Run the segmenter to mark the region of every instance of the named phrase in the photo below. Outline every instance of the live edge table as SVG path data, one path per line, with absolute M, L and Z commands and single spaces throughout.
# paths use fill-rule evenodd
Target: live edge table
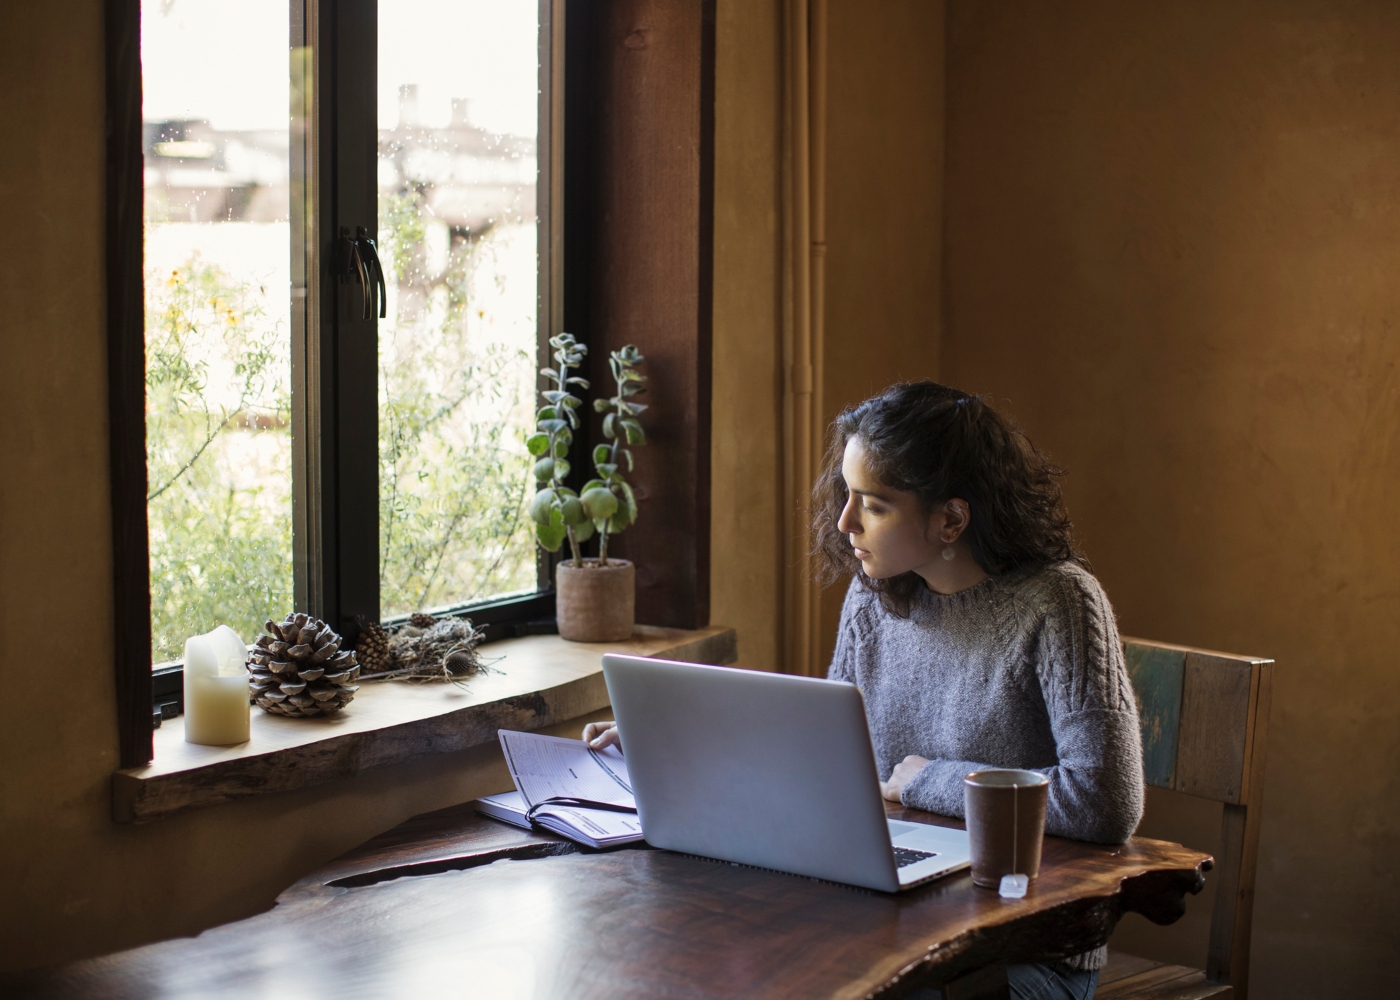
M 423 998 L 753 998 L 899 997 L 923 986 L 944 986 L 946 996 L 983 996 L 998 964 L 1051 960 L 1104 944 L 1122 913 L 1132 910 L 1164 924 L 1182 915 L 1185 894 L 1199 892 L 1213 859 L 1174 844 L 1137 837 L 1119 848 L 1046 837 L 1040 876 L 1024 899 L 1012 901 L 974 885 L 965 871 L 897 896 L 643 847 L 594 853 L 552 836 L 519 830 L 457 807 L 413 818 L 307 876 L 283 893 L 271 911 L 187 937 L 2 982 L 6 996 L 82 998 Z M 891 817 L 943 825 L 960 825 L 926 813 L 890 807 Z

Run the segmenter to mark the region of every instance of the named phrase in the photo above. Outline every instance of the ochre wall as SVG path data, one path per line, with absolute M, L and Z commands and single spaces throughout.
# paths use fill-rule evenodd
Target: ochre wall
M 1277 657 L 1255 920 L 1251 996 L 1272 998 L 1394 996 L 1400 904 L 1396 878 L 1400 828 L 1400 486 L 1400 6 L 1387 0 L 1127 3 L 950 3 L 948 24 L 944 375 L 960 387 L 994 394 L 1065 468 L 1068 507 L 1127 634 Z M 1146 949 L 1168 944 L 1199 964 L 1205 947 L 1129 918 L 1121 936 Z M 1183 802 L 1157 796 L 1144 830 L 1211 828 Z
M 883 0 L 878 5 L 856 0 L 828 0 L 827 243 L 823 403 L 828 423 L 844 407 L 862 400 L 897 381 L 938 377 L 939 349 L 944 138 L 944 5 L 942 0 Z M 822 595 L 820 669 L 830 661 L 844 584 Z
M 827 260 L 823 389 L 828 416 L 899 379 L 927 377 L 937 372 L 943 140 L 943 6 L 941 0 L 888 0 L 875 7 L 852 0 L 828 0 Z M 782 5 L 778 0 L 720 0 L 717 11 L 712 572 L 712 620 L 738 628 L 741 665 L 773 670 L 781 661 L 781 281 L 783 60 Z M 827 661 L 842 588 L 835 588 L 825 599 L 822 662 Z

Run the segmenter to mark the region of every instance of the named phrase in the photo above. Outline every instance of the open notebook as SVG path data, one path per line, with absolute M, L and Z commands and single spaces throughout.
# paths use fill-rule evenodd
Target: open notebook
M 527 829 L 535 825 L 596 849 L 640 841 L 643 837 L 624 757 L 616 746 L 595 752 L 582 741 L 502 729 L 499 733 L 505 760 L 518 790 L 475 800 L 477 812 Z

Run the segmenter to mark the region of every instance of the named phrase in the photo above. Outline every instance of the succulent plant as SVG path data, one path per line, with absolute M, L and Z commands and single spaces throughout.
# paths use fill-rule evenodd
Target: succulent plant
M 568 333 L 561 333 L 549 340 L 556 367 L 540 369 L 553 387 L 542 392 L 544 404 L 537 412 L 537 430 L 527 438 L 526 445 L 531 455 L 537 457 L 533 472 L 539 488 L 528 508 L 534 522 L 537 541 L 546 551 L 557 552 L 567 539 L 574 566 L 583 566 L 579 545 L 592 536 L 595 528 L 576 492 L 562 484 L 570 469 L 567 458 L 574 431 L 579 425 L 578 409 L 583 401 L 572 394 L 570 387 L 590 388 L 587 380 L 568 373 L 581 365 L 588 349 Z
M 646 360 L 635 345 L 627 345 L 619 351 L 611 351 L 609 363 L 617 391 L 611 398 L 594 400 L 594 410 L 604 414 L 603 433 L 610 443 L 596 445 L 592 455 L 596 477 L 584 485 L 579 497 L 585 512 L 599 535 L 599 565 L 607 565 L 607 540 L 636 521 L 638 510 L 633 490 L 623 477 L 620 460 L 624 458 L 629 474 L 633 469 L 633 456 L 629 446 L 645 444 L 645 433 L 636 417 L 648 407 L 633 400 L 644 391 L 645 376 L 636 369 Z

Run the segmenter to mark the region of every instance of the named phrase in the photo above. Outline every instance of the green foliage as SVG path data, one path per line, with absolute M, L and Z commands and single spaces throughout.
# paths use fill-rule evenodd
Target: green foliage
M 288 358 L 286 330 L 268 321 L 260 304 L 265 291 L 236 281 L 196 255 L 168 275 L 148 274 L 146 348 L 148 498 L 153 663 L 181 657 L 185 639 L 225 622 L 246 637 L 252 638 L 271 610 L 290 607 L 292 596 Z
M 171 273 L 147 275 L 147 431 L 153 662 L 179 658 L 185 638 L 225 622 L 250 639 L 269 615 L 278 617 L 293 605 L 289 334 L 266 316 L 267 289 L 240 282 L 195 255 Z M 528 424 L 531 353 L 468 338 L 468 318 L 488 326 L 493 318 L 475 301 L 473 281 L 480 265 L 494 261 L 498 246 L 490 232 L 454 242 L 445 267 L 429 275 L 424 265 L 431 215 L 420 192 L 413 190 L 381 199 L 382 253 L 398 293 L 395 323 L 380 329 L 379 501 L 382 608 L 388 614 L 534 588 L 536 565 L 525 518 L 530 462 L 549 453 L 549 435 L 521 450 L 518 433 Z
M 608 520 L 617 512 L 619 505 L 617 497 L 611 490 L 600 484 L 588 490 L 582 495 L 581 499 L 589 518 L 595 521 Z
M 612 444 L 598 444 L 592 455 L 597 477 L 583 487 L 582 500 L 600 537 L 599 548 L 600 564 L 606 565 L 608 539 L 636 521 L 638 511 L 634 493 L 621 472 L 619 459 L 625 459 L 628 473 L 633 470 L 633 456 L 629 446 L 645 444 L 645 434 L 637 418 L 647 407 L 635 401 L 635 397 L 645 392 L 645 377 L 636 369 L 646 361 L 636 345 L 627 345 L 622 350 L 611 352 L 608 364 L 617 389 L 612 398 L 594 400 L 594 410 L 604 414 L 603 434 Z
M 472 335 L 470 322 L 492 320 L 474 300 L 474 278 L 494 252 L 493 233 L 455 241 L 440 272 L 428 273 L 426 245 L 431 214 L 420 192 L 381 195 L 381 250 L 397 291 L 393 326 L 380 322 L 379 461 L 381 606 L 386 615 L 534 588 L 535 567 L 527 521 L 527 478 L 532 456 L 546 454 L 548 444 L 530 443 L 522 450 L 517 443 L 526 419 L 530 353 Z
M 527 449 L 531 455 L 543 456 L 534 464 L 533 475 L 539 487 L 529 507 L 538 544 L 547 551 L 556 552 L 568 540 L 575 567 L 583 565 L 579 545 L 593 535 L 594 526 L 577 493 L 562 484 L 571 469 L 566 457 L 579 423 L 577 411 L 583 402 L 571 393 L 570 386 L 588 389 L 588 381 L 568 373 L 582 364 L 588 349 L 567 332 L 550 339 L 555 367 L 540 370 L 553 387 L 540 393 L 545 403 L 536 413 L 537 431 L 526 438 Z

